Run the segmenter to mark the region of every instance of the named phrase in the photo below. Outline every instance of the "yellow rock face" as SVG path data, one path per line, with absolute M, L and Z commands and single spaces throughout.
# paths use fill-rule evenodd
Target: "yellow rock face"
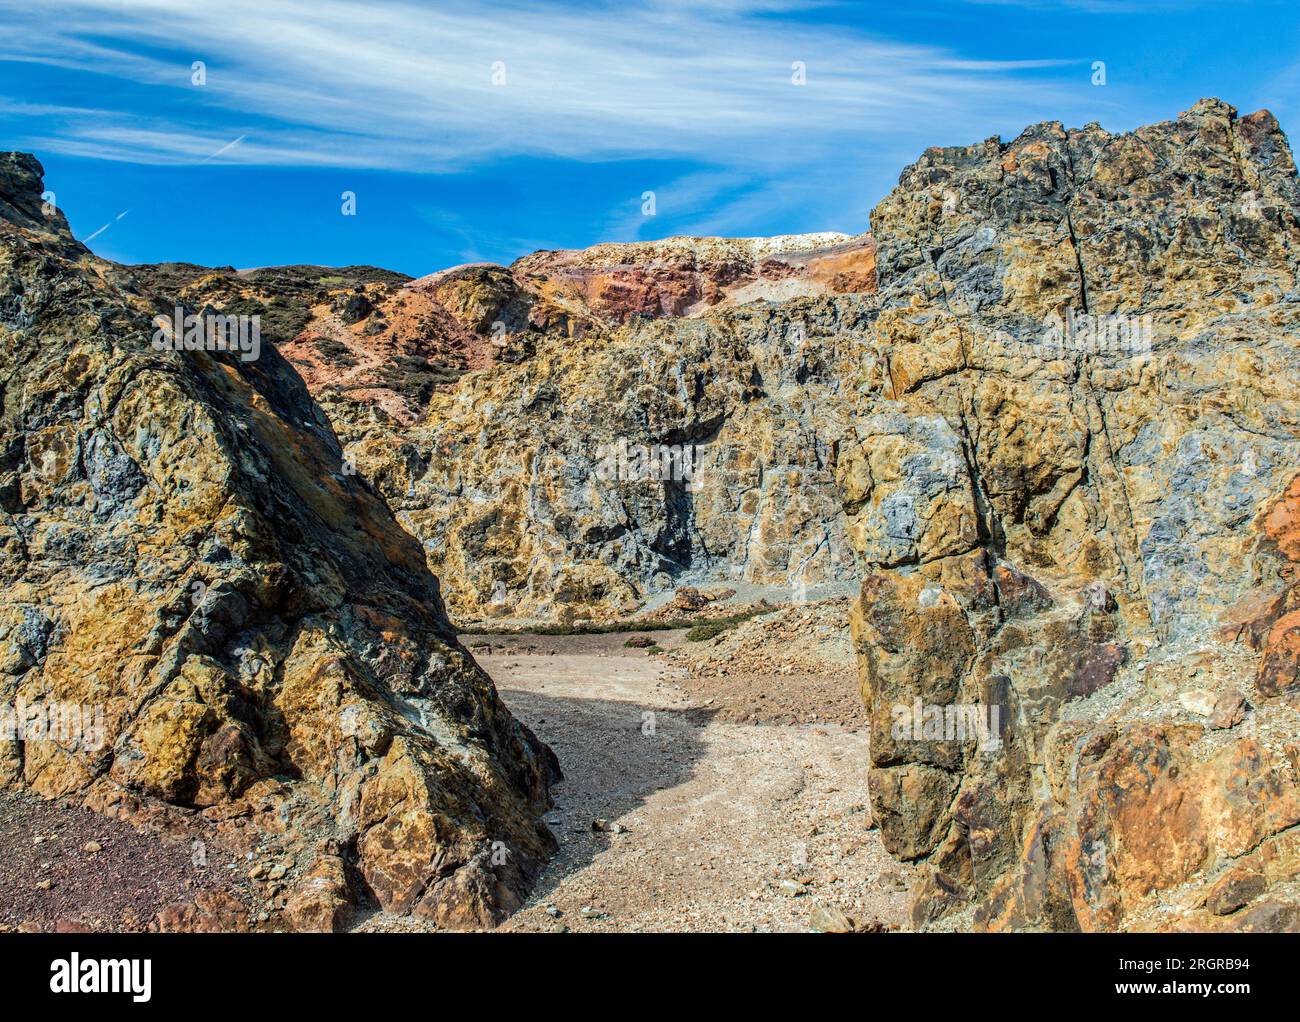
M 457 643 L 419 545 L 398 526 L 384 502 L 346 471 L 332 428 L 297 376 L 269 344 L 253 362 L 224 351 L 159 349 L 151 317 L 165 309 L 117 268 L 95 260 L 71 238 L 63 218 L 42 209 L 40 167 L 30 156 L 0 156 L 0 278 L 8 295 L 23 295 L 23 312 L 0 320 L 0 375 L 4 376 L 3 432 L 9 453 L 0 477 L 4 602 L 0 609 L 0 704 L 25 709 L 17 728 L 0 736 L 0 781 L 49 795 L 82 794 L 95 806 L 149 817 L 177 805 L 179 821 L 199 810 L 246 845 L 272 833 L 283 848 L 307 858 L 330 846 L 315 879 L 331 879 L 331 864 L 351 859 L 364 877 L 400 876 L 404 886 L 374 887 L 385 907 L 410 910 L 414 889 L 451 925 L 492 923 L 516 906 L 554 842 L 540 822 L 555 759 L 502 706 L 489 679 Z M 337 909 L 304 891 L 297 902 L 304 925 L 337 918 Z M 382 791 L 402 791 L 401 809 L 380 810 Z M 347 883 L 316 894 L 344 897 Z
M 958 929 L 1298 929 L 1300 859 L 1285 837 L 1300 816 L 1294 640 L 1295 583 L 1292 500 L 1300 452 L 1295 396 L 1300 299 L 1295 290 L 1300 188 L 1286 141 L 1267 112 L 1239 119 L 1227 105 L 1205 100 L 1179 119 L 1125 136 L 1041 124 L 1015 141 L 928 152 L 872 215 L 882 302 L 866 342 L 889 363 L 880 395 L 862 391 L 836 474 L 854 548 L 868 573 L 852 620 L 865 696 L 872 711 L 873 804 L 888 848 L 927 867 L 914 907 L 917 925 Z M 950 709 L 976 710 L 984 728 L 963 736 L 943 726 Z M 933 730 L 905 726 L 923 712 Z
M 351 305 L 320 314 L 286 346 L 328 408 L 341 442 L 274 353 L 254 367 L 199 352 L 151 352 L 140 323 L 153 309 L 30 208 L 6 227 L 5 274 L 22 282 L 23 316 L 6 321 L 6 431 L 19 437 L 0 486 L 9 605 L 0 609 L 0 660 L 13 696 L 101 700 L 108 739 L 98 752 L 56 743 L 0 746 L 3 776 L 49 792 L 117 788 L 239 817 L 328 819 L 383 905 L 458 926 L 490 923 L 515 904 L 550 840 L 535 824 L 550 763 L 453 639 L 442 604 L 459 620 L 615 618 L 686 584 L 860 582 L 851 628 L 871 728 L 872 806 L 890 851 L 925 867 L 914 910 L 917 926 L 960 929 L 1298 928 L 1296 692 L 1300 692 L 1300 390 L 1300 182 L 1277 122 L 1207 99 L 1175 120 L 1122 135 L 1043 123 L 1014 140 L 927 151 L 873 213 L 871 238 L 689 239 L 530 256 L 511 267 L 460 267 L 363 298 L 380 303 L 405 344 L 418 317 L 459 361 L 446 379 L 387 384 Z M 295 902 L 312 926 L 333 919 L 342 893 L 333 851 Z M 366 357 L 332 376 L 314 336 Z

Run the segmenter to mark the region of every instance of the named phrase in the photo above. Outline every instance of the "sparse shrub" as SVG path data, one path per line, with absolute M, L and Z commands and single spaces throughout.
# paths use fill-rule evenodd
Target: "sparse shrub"
M 374 306 L 364 293 L 354 293 L 349 295 L 339 297 L 335 303 L 335 309 L 343 323 L 349 325 L 357 323 L 371 314 L 374 310 Z
M 693 642 L 705 641 L 719 635 L 727 629 L 732 622 L 728 619 L 719 619 L 712 621 L 704 622 L 693 627 L 686 633 L 685 640 Z
M 332 364 L 347 367 L 352 367 L 358 364 L 350 349 L 345 345 L 332 338 L 324 337 L 317 337 L 312 340 L 316 351 L 325 359 Z
M 454 382 L 462 374 L 463 368 L 449 363 L 436 363 L 419 357 L 401 354 L 394 357 L 382 368 L 377 381 L 380 385 L 389 387 L 419 404 L 426 404 L 436 387 Z

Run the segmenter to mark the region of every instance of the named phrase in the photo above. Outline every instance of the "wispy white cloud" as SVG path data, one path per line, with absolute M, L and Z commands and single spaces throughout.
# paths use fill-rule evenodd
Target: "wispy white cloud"
M 1181 11 L 1199 8 L 1219 8 L 1242 2 L 1242 0 L 961 0 L 966 3 L 989 6 L 1019 7 L 1042 10 L 1068 8 L 1091 14 L 1114 14 L 1119 15 L 1149 13 L 1156 11 Z
M 655 213 L 647 216 L 644 192 L 630 196 L 625 205 L 610 212 L 601 236 L 630 241 L 656 235 L 656 219 L 661 213 L 679 223 L 696 223 L 709 214 L 720 222 L 723 209 L 732 204 L 737 193 L 753 187 L 753 182 L 744 174 L 726 171 L 685 174 L 662 182 L 650 181 L 644 191 L 653 192 Z
M 581 8 L 490 2 L 465 10 L 439 10 L 397 0 L 229 0 L 219 5 L 160 0 L 49 0 L 38 7 L 10 12 L 0 58 L 39 62 L 122 79 L 165 92 L 166 123 L 157 111 L 103 103 L 103 111 L 68 109 L 43 119 L 42 145 L 58 151 L 146 163 L 202 162 L 235 133 L 248 139 L 221 157 L 231 162 L 356 166 L 409 170 L 457 170 L 501 155 L 547 155 L 583 159 L 658 156 L 768 169 L 873 137 L 928 131 L 931 137 L 962 128 L 977 111 L 986 122 L 1005 120 L 1026 106 L 1025 76 L 1063 62 L 1050 53 L 1027 61 L 978 61 L 939 49 L 876 38 L 838 26 L 795 23 L 780 16 L 786 4 L 767 2 L 592 4 Z M 205 61 L 207 84 L 191 85 L 191 61 Z M 793 62 L 805 62 L 807 85 L 791 84 Z M 1051 87 L 1036 79 L 1040 106 L 1050 108 Z

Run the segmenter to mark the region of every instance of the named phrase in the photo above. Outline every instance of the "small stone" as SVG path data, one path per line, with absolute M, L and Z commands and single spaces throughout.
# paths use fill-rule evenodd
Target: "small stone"
M 811 929 L 817 932 L 830 933 L 845 933 L 854 931 L 854 921 L 836 906 L 819 904 L 814 907 L 809 922 Z
M 782 880 L 779 886 L 780 892 L 789 897 L 798 897 L 803 896 L 806 892 L 802 885 L 792 880 Z
M 1214 711 L 1218 698 L 1215 693 L 1201 689 L 1182 692 L 1178 695 L 1178 699 L 1181 705 L 1188 711 L 1201 717 L 1210 717 Z
M 617 822 L 613 823 L 604 819 L 598 818 L 592 821 L 592 831 L 620 834 L 627 832 L 627 828 Z
M 1216 883 L 1207 897 L 1206 908 L 1215 915 L 1226 915 L 1235 912 L 1263 893 L 1267 888 L 1267 882 L 1264 876 L 1257 872 L 1239 869 L 1231 871 Z
M 584 906 L 580 911 L 581 916 L 585 919 L 602 919 L 607 918 L 607 914 L 591 906 Z
M 102 850 L 102 846 L 98 841 L 90 840 L 83 847 L 84 851 L 89 854 L 94 854 L 99 852 Z
M 263 878 L 266 874 L 266 868 L 265 864 L 259 863 L 252 868 L 248 873 L 250 879 L 258 880 Z
M 45 879 L 40 881 L 35 885 L 38 890 L 49 891 L 53 886 L 53 882 L 49 879 Z
M 548 904 L 545 908 L 546 913 L 553 918 L 559 919 L 563 914 L 554 904 Z
M 272 881 L 276 881 L 284 878 L 288 872 L 288 868 L 285 863 L 276 863 L 270 869 L 267 875 L 268 879 Z
M 1236 689 L 1231 689 L 1219 696 L 1210 715 L 1210 726 L 1215 729 L 1225 729 L 1234 727 L 1244 719 L 1246 707 L 1246 699 L 1243 693 Z

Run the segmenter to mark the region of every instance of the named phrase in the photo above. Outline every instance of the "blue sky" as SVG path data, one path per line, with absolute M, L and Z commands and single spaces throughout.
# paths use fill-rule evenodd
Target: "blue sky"
M 1300 118 L 1300 25 L 1295 0 L 1065 0 L 934 0 L 809 4 L 754 0 L 551 3 L 419 3 L 384 0 L 43 0 L 0 0 L 0 125 L 4 147 L 35 151 L 75 234 L 101 255 L 125 262 L 175 260 L 242 267 L 292 263 L 370 263 L 418 275 L 467 261 L 510 261 L 533 250 L 691 234 L 740 236 L 867 229 L 870 210 L 925 147 L 1013 137 L 1027 124 L 1054 118 L 1074 127 L 1095 120 L 1113 132 L 1172 117 L 1203 96 L 1217 95 L 1245 113 L 1267 106 L 1289 130 Z M 356 195 L 356 216 L 340 213 L 345 190 Z M 641 213 L 645 191 L 655 192 L 655 216 Z M 1093 85 L 1095 60 L 1105 63 L 1105 85 Z M 794 62 L 805 65 L 805 85 L 792 83 Z M 194 61 L 204 62 L 205 81 L 195 85 Z

